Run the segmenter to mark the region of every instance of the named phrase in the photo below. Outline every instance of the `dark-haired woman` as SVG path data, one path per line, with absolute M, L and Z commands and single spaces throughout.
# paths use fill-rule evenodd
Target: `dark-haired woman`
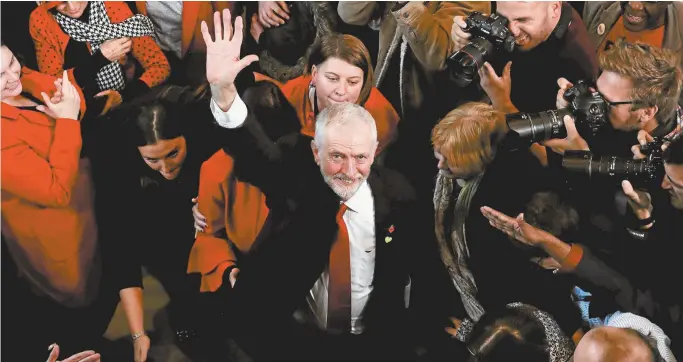
M 166 86 L 117 110 L 124 125 L 121 130 L 101 138 L 106 144 L 97 145 L 107 153 L 98 161 L 109 169 L 116 170 L 115 174 L 101 179 L 99 194 L 115 199 L 110 201 L 126 206 L 102 210 L 102 219 L 128 231 L 124 237 L 129 249 L 124 257 L 128 273 L 136 275 L 139 287 L 122 291 L 121 297 L 131 333 L 136 340 L 146 338 L 143 317 L 142 266 L 159 280 L 170 298 L 168 310 L 171 327 L 175 330 L 179 346 L 188 354 L 194 354 L 197 349 L 198 332 L 202 327 L 202 308 L 198 307 L 199 277 L 186 274 L 187 261 L 194 238 L 193 220 L 190 211 L 193 199 L 198 193 L 199 171 L 203 162 L 219 149 L 221 144 L 214 135 L 211 116 L 208 112 L 208 101 L 196 89 Z M 136 362 L 145 360 L 144 348 L 136 347 Z

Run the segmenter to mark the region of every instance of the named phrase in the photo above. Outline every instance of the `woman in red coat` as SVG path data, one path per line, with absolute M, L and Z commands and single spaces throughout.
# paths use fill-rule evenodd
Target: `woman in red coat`
M 85 93 L 90 107 L 98 109 L 95 113 L 104 113 L 123 102 L 145 93 L 150 88 L 163 83 L 170 74 L 170 66 L 165 56 L 153 38 L 154 28 L 150 19 L 140 14 L 134 15 L 123 1 L 48 1 L 37 7 L 31 14 L 29 22 L 29 29 L 34 42 L 39 70 L 43 73 L 51 75 L 58 75 L 64 70 L 68 70 Z M 135 79 L 136 73 L 133 58 L 142 66 L 141 75 Z M 91 102 L 92 97 L 97 98 L 98 102 Z

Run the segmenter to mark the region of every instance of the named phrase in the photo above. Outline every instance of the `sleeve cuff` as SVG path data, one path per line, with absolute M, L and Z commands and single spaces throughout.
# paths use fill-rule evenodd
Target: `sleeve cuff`
M 237 94 L 230 108 L 227 112 L 222 111 L 213 98 L 211 99 L 210 106 L 211 111 L 217 123 L 220 127 L 232 129 L 242 126 L 246 119 L 248 114 L 247 106 Z
M 569 254 L 567 256 L 561 263 L 562 270 L 569 272 L 574 271 L 582 259 L 583 257 L 584 251 L 582 246 L 578 244 L 572 244 Z

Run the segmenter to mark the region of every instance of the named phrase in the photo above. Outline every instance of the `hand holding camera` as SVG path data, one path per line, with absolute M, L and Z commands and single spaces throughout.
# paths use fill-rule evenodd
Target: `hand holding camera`
M 494 50 L 502 49 L 511 53 L 515 47 L 515 38 L 507 27 L 508 19 L 498 14 L 485 15 L 478 12 L 473 12 L 463 21 L 462 17 L 455 17 L 453 26 L 451 30 L 451 36 L 457 50 L 448 60 L 451 78 L 458 86 L 464 87 L 470 84 L 484 64 L 491 56 Z

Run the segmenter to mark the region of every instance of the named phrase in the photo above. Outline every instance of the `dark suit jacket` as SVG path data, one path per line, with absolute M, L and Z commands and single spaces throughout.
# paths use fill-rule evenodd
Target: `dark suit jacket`
M 366 327 L 362 336 L 343 335 L 333 337 L 314 328 L 297 323 L 292 317 L 296 309 L 306 305 L 306 296 L 327 265 L 331 246 L 339 230 L 335 218 L 340 206 L 340 199 L 323 180 L 319 167 L 314 161 L 310 145 L 312 138 L 296 134 L 274 143 L 269 140 L 251 113 L 242 126 L 232 130 L 225 129 L 226 144 L 225 151 L 235 159 L 235 173 L 239 179 L 260 188 L 264 192 L 270 212 L 267 233 L 253 249 L 248 261 L 241 266 L 241 272 L 230 297 L 228 317 L 234 337 L 245 351 L 257 359 L 352 359 L 407 358 L 409 350 L 404 330 L 408 330 L 404 294 L 410 271 L 406 253 L 411 245 L 421 243 L 416 234 L 420 222 L 411 212 L 414 196 L 413 190 L 400 174 L 378 167 L 373 168 L 368 180 L 374 199 L 376 246 L 376 261 L 373 283 L 374 289 L 366 305 L 362 320 Z

